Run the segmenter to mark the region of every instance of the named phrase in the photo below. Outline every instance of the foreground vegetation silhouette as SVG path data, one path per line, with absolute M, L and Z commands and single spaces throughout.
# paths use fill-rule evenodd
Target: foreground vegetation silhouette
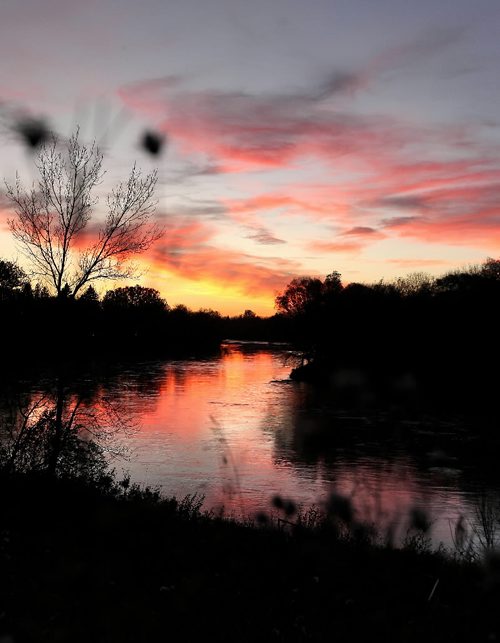
M 372 525 L 359 522 L 351 499 L 333 492 L 322 506 L 303 512 L 292 499 L 275 496 L 269 510 L 241 523 L 202 510 L 202 497 L 194 496 L 176 500 L 112 475 L 103 443 L 96 440 L 96 426 L 75 389 L 58 380 L 53 389 L 28 408 L 21 407 L 0 449 L 0 606 L 0 636 L 13 641 L 120 641 L 153 640 L 167 635 L 174 640 L 193 640 L 205 635 L 215 640 L 252 641 L 258 638 L 271 641 L 376 640 L 392 641 L 493 640 L 500 632 L 496 606 L 500 597 L 500 560 L 496 551 L 499 520 L 498 504 L 487 499 L 478 507 L 482 528 L 471 541 L 463 521 L 454 526 L 455 553 L 451 556 L 429 550 L 429 521 L 422 510 L 412 510 L 406 538 L 400 549 L 390 533 L 376 533 Z
M 482 562 L 466 563 L 463 557 L 454 560 L 428 550 L 425 537 L 428 526 L 423 515 L 415 512 L 405 548 L 395 550 L 390 542 L 378 543 L 369 527 L 357 523 L 348 499 L 332 494 L 323 513 L 301 513 L 291 500 L 275 497 L 269 513 L 257 515 L 256 522 L 238 523 L 202 511 L 202 498 L 194 495 L 181 500 L 162 498 L 158 492 L 114 478 L 99 449 L 79 449 L 67 442 L 56 471 L 40 465 L 40 458 L 9 460 L 5 451 L 0 461 L 0 604 L 0 636 L 9 641 L 148 641 L 167 636 L 174 640 L 194 640 L 202 636 L 221 641 L 321 641 L 328 640 L 441 641 L 492 640 L 500 634 L 500 625 L 496 608 L 500 595 L 500 564 L 494 551 Z M 54 419 L 39 416 L 46 431 Z

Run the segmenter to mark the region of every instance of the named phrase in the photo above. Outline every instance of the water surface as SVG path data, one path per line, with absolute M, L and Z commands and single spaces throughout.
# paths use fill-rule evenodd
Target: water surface
M 272 510 L 272 498 L 277 495 L 293 500 L 303 508 L 313 505 L 323 506 L 332 493 L 350 498 L 357 520 L 373 525 L 384 534 L 393 530 L 399 540 L 405 536 L 413 509 L 423 510 L 432 524 L 431 533 L 434 543 L 452 544 L 454 526 L 461 515 L 470 524 L 475 524 L 478 502 L 483 499 L 498 506 L 498 476 L 492 471 L 491 458 L 481 458 L 476 436 L 466 427 L 451 418 L 408 417 L 401 409 L 361 413 L 339 407 L 332 392 L 293 382 L 288 377 L 291 369 L 290 352 L 283 347 L 230 343 L 221 346 L 221 353 L 210 358 L 169 361 L 149 361 L 127 366 L 116 364 L 105 373 L 99 370 L 80 376 L 80 389 L 86 393 L 88 406 L 111 405 L 122 418 L 136 424 L 136 431 L 117 437 L 128 449 L 131 457 L 112 461 L 117 472 L 128 471 L 135 482 L 159 488 L 167 495 L 203 494 L 207 508 L 241 517 Z
M 234 343 L 223 345 L 221 354 L 210 359 L 148 362 L 121 370 L 119 377 L 105 379 L 95 394 L 119 403 L 120 412 L 136 419 L 139 429 L 125 439 L 132 455 L 127 462 L 115 461 L 116 470 L 128 469 L 134 481 L 160 488 L 165 494 L 179 496 L 196 493 L 205 495 L 205 506 L 241 517 L 271 510 L 271 501 L 275 494 L 292 499 L 303 507 L 323 505 L 332 492 L 351 498 L 358 519 L 384 530 L 394 529 L 400 539 L 406 531 L 411 513 L 415 508 L 425 511 L 432 524 L 431 534 L 435 543 L 442 541 L 450 546 L 455 523 L 461 515 L 473 522 L 479 497 L 496 497 L 497 489 L 482 480 L 480 463 L 462 461 L 458 447 L 468 438 L 465 429 L 452 421 L 414 420 L 380 414 L 357 414 L 337 408 L 331 397 L 304 384 L 291 382 L 288 377 L 291 367 L 288 350 Z

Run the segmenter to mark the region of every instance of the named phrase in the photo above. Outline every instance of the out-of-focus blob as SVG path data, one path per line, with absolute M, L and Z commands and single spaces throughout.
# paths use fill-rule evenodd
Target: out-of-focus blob
M 50 137 L 51 131 L 46 121 L 42 118 L 28 117 L 18 117 L 12 126 L 13 131 L 17 134 L 27 148 L 31 150 L 34 150 L 45 143 Z
M 148 130 L 143 134 L 141 142 L 141 146 L 145 151 L 153 156 L 158 156 L 161 154 L 164 147 L 166 143 L 166 139 L 164 135 L 156 134 L 158 133 Z

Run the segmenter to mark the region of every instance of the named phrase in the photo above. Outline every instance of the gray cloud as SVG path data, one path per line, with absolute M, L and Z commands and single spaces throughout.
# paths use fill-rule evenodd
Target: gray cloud
M 409 216 L 407 217 L 398 217 L 386 218 L 381 221 L 381 226 L 389 228 L 398 228 L 404 226 L 409 225 L 415 222 L 424 220 L 420 217 Z
M 435 27 L 426 31 L 411 41 L 396 47 L 389 48 L 376 57 L 371 69 L 381 72 L 397 70 L 410 67 L 423 61 L 424 62 L 445 50 L 461 42 L 467 32 L 467 28 L 464 24 L 463 26 L 445 27 Z
M 375 228 L 370 227 L 366 226 L 356 226 L 342 233 L 343 235 L 354 236 L 368 236 L 376 234 L 379 234 L 379 231 Z
M 348 95 L 359 89 L 365 84 L 367 79 L 365 74 L 338 70 L 334 70 L 328 74 L 307 92 L 303 93 L 302 96 L 305 100 L 315 101 L 319 102 L 330 98 L 336 95 L 348 93 Z
M 167 218 L 172 215 L 177 217 L 192 218 L 203 218 L 211 220 L 222 220 L 226 218 L 227 212 L 227 208 L 216 201 L 206 200 L 190 200 L 190 203 L 175 204 L 167 207 L 167 211 L 162 215 Z
M 179 182 L 188 181 L 200 177 L 216 176 L 223 173 L 223 169 L 213 161 L 211 161 L 204 163 L 198 163 L 190 161 L 181 167 L 170 172 L 165 181 L 166 184 L 178 184 Z
M 282 244 L 286 243 L 286 241 L 277 237 L 263 227 L 260 227 L 256 229 L 250 234 L 246 237 L 251 239 L 262 245 L 273 245 Z
M 422 209 L 428 206 L 425 196 L 415 195 L 408 195 L 400 196 L 394 195 L 396 196 L 389 196 L 383 197 L 374 202 L 369 203 L 373 207 L 387 208 L 387 207 L 407 210 Z

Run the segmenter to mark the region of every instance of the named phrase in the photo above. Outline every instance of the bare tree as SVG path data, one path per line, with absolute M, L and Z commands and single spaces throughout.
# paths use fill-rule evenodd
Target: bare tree
M 127 181 L 119 184 L 107 198 L 107 214 L 103 223 L 93 235 L 88 235 L 88 226 L 98 199 L 93 194 L 94 189 L 101 181 L 104 174 L 102 167 L 103 157 L 95 143 L 90 146 L 79 143 L 78 132 L 68 140 L 66 153 L 61 152 L 55 139 L 50 146 L 42 146 L 36 160 L 36 166 L 40 176 L 37 185 L 26 191 L 18 177 L 14 186 L 7 184 L 7 194 L 14 207 L 16 216 L 9 221 L 10 228 L 23 253 L 30 260 L 32 274 L 48 283 L 59 296 L 65 292 L 74 298 L 87 283 L 101 279 L 117 279 L 134 277 L 134 270 L 128 261 L 132 256 L 145 251 L 161 236 L 161 229 L 150 221 L 155 208 L 154 191 L 157 180 L 157 171 L 144 175 L 134 166 Z

